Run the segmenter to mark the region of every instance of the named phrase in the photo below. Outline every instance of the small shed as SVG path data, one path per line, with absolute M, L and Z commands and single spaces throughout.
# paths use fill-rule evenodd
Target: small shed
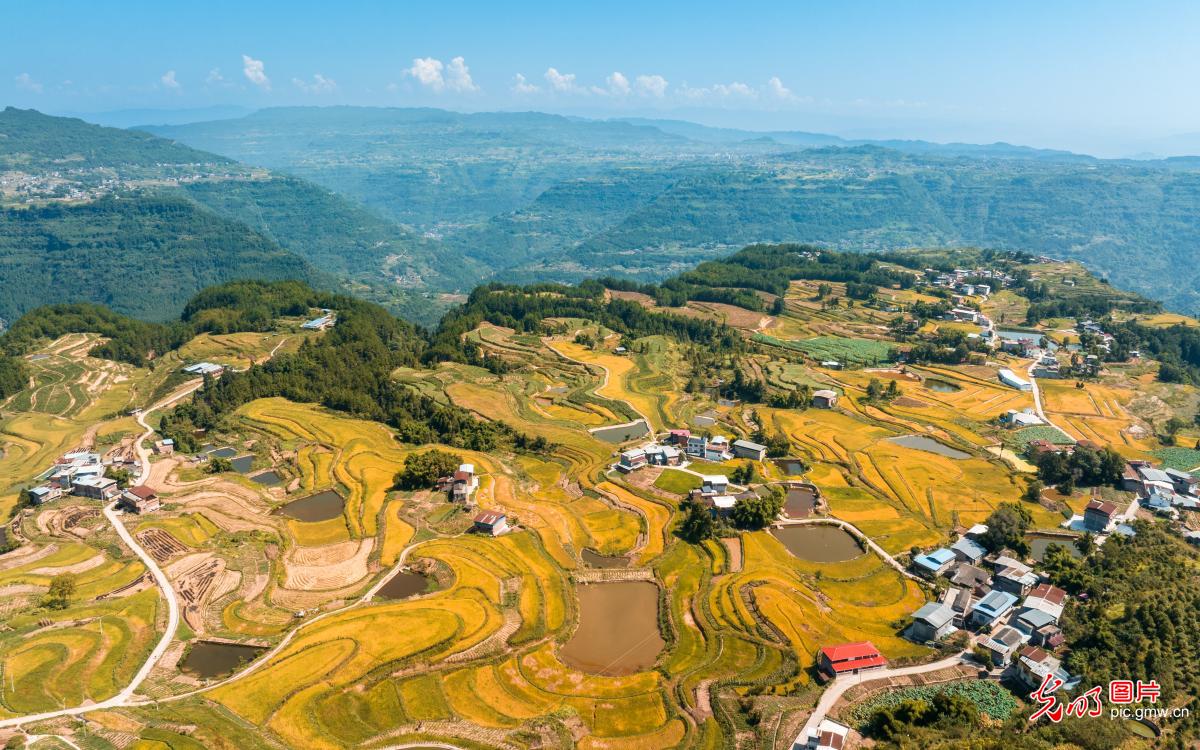
M 819 408 L 832 408 L 836 407 L 838 399 L 838 395 L 835 391 L 827 389 L 821 389 L 813 392 L 812 399 L 813 406 Z
M 504 533 L 509 529 L 505 512 L 488 510 L 479 513 L 473 518 L 474 528 L 477 532 L 484 533 L 493 536 L 497 536 Z

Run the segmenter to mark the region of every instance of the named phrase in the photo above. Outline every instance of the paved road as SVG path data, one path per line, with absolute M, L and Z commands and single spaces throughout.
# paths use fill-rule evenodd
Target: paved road
M 839 677 L 830 682 L 797 739 L 807 738 L 813 732 L 844 693 L 850 688 L 864 683 L 937 671 L 958 665 L 973 663 L 967 659 L 967 651 L 933 663 L 908 667 L 873 670 L 854 675 L 847 675 Z
M 1035 403 L 1035 411 L 1038 417 L 1042 419 L 1046 424 L 1057 429 L 1065 435 L 1071 435 L 1059 425 L 1055 424 L 1045 413 L 1037 380 L 1033 375 L 1033 371 L 1037 363 L 1035 359 L 1029 366 L 1026 373 L 1031 386 L 1031 390 Z
M 148 569 L 166 599 L 168 610 L 168 620 L 166 630 L 146 661 L 125 688 L 112 697 L 104 701 L 71 708 L 0 720 L 0 729 L 48 719 L 77 715 L 101 709 L 113 708 L 128 704 L 136 690 L 146 678 L 168 648 L 176 633 L 180 619 L 177 598 L 168 578 L 154 560 L 137 542 L 122 523 L 114 501 L 103 509 L 104 514 L 120 538 L 139 558 Z M 195 391 L 203 384 L 200 380 L 189 383 L 162 401 L 145 410 L 137 416 L 137 423 L 146 430 L 136 440 L 135 449 L 139 456 L 140 468 L 136 483 L 141 484 L 150 477 L 150 450 L 143 444 L 155 432 L 145 421 L 147 415 L 151 412 L 171 405 Z

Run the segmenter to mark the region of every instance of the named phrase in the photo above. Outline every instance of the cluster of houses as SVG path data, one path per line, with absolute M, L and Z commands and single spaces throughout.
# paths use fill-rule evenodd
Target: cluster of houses
M 725 436 L 693 435 L 688 429 L 672 429 L 662 441 L 657 440 L 621 452 L 616 467 L 620 471 L 628 473 L 647 466 L 686 466 L 691 459 L 719 462 L 740 458 L 759 460 L 766 459 L 767 447 L 748 440 L 738 439 L 731 441 Z
M 978 539 L 988 528 L 981 524 L 971 528 L 952 545 L 913 557 L 912 568 L 928 579 L 945 578 L 949 584 L 940 600 L 927 603 L 914 613 L 906 636 L 919 643 L 938 641 L 961 629 L 980 633 L 979 642 L 990 654 L 993 665 L 999 667 L 1013 666 L 1016 678 L 1033 689 L 1037 687 L 1047 671 L 1057 674 L 1068 686 L 1072 680 L 1062 671 L 1061 662 L 1053 653 L 1064 641 L 1059 624 L 1067 596 L 1065 591 L 1046 582 L 1027 564 L 1007 554 L 989 555 Z
M 1183 512 L 1200 511 L 1200 480 L 1189 473 L 1171 468 L 1159 469 L 1148 462 L 1135 460 L 1127 463 L 1122 475 L 1122 489 L 1136 493 L 1140 504 L 1152 513 L 1178 520 Z
M 122 490 L 115 479 L 106 476 L 108 467 L 99 454 L 88 451 L 76 451 L 62 455 L 42 476 L 42 483 L 28 490 L 33 504 L 38 505 L 68 496 L 75 496 L 107 502 L 118 499 L 121 506 L 134 513 L 148 513 L 159 509 L 160 503 L 156 494 L 146 486 L 137 486 Z
M 452 475 L 441 477 L 437 480 L 436 486 L 438 490 L 447 493 L 451 501 L 467 505 L 472 504 L 472 496 L 478 488 L 479 482 L 473 464 L 462 463 Z
M 1005 287 L 1012 283 L 1013 279 L 1008 273 L 990 268 L 976 268 L 972 269 L 955 269 L 949 273 L 940 272 L 935 269 L 925 269 L 927 275 L 932 277 L 931 285 L 945 287 L 964 295 L 987 296 L 991 294 L 994 289 Z M 966 279 L 986 279 L 988 282 L 967 283 Z

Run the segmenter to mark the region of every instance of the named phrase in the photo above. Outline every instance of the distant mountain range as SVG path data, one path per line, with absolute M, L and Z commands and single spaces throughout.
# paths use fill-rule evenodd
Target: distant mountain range
M 269 109 L 238 119 L 148 129 L 191 146 L 300 176 L 368 206 L 465 257 L 482 262 L 499 280 L 574 279 L 603 272 L 655 279 L 751 241 L 800 241 L 821 243 L 841 249 L 882 249 L 942 245 L 990 246 L 1079 259 L 1110 280 L 1189 312 L 1200 311 L 1200 160 L 1187 158 L 1147 161 L 1098 159 L 1073 153 L 1008 145 L 937 144 L 919 141 L 850 141 L 821 133 L 727 130 L 672 120 L 593 120 L 536 113 L 456 113 L 439 110 L 334 107 Z
M 429 324 L 453 301 L 481 281 L 572 280 L 605 273 L 654 281 L 753 241 L 798 241 L 854 250 L 963 245 L 1016 249 L 1081 260 L 1112 281 L 1186 312 L 1200 311 L 1200 160 L 1186 157 L 1154 161 L 1108 160 L 1019 146 L 846 141 L 830 135 L 787 131 L 760 133 L 668 120 L 591 120 L 532 112 L 461 114 L 440 109 L 272 108 L 232 119 L 118 130 L 11 108 L 0 114 L 0 202 L 0 316 L 10 318 L 33 302 L 18 286 L 36 281 L 49 289 L 47 301 L 81 295 L 145 317 L 169 319 L 189 292 L 226 278 L 300 276 L 320 285 L 341 286 Z M 106 264 L 146 270 L 136 285 L 118 275 L 98 274 L 81 290 L 61 280 Z M 161 298 L 139 286 L 161 271 Z M 215 269 L 191 254 L 208 246 Z

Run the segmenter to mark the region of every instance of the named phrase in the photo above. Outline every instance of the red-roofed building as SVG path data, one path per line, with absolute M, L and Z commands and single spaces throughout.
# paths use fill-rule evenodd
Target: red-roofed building
M 141 514 L 152 512 L 160 508 L 160 502 L 156 492 L 144 485 L 139 485 L 126 489 L 122 494 L 122 504 L 134 513 Z
M 1091 500 L 1085 509 L 1084 516 L 1084 527 L 1091 531 L 1105 531 L 1112 522 L 1114 517 L 1117 513 L 1117 507 L 1113 503 L 1105 501 Z
M 686 429 L 673 429 L 669 431 L 669 440 L 672 444 L 683 447 L 686 447 L 688 439 L 691 435 L 690 430 Z
M 821 671 L 831 676 L 837 676 L 843 674 L 856 674 L 863 670 L 885 667 L 887 663 L 886 659 L 871 642 L 860 642 L 828 647 L 824 647 L 820 650 L 818 666 Z

